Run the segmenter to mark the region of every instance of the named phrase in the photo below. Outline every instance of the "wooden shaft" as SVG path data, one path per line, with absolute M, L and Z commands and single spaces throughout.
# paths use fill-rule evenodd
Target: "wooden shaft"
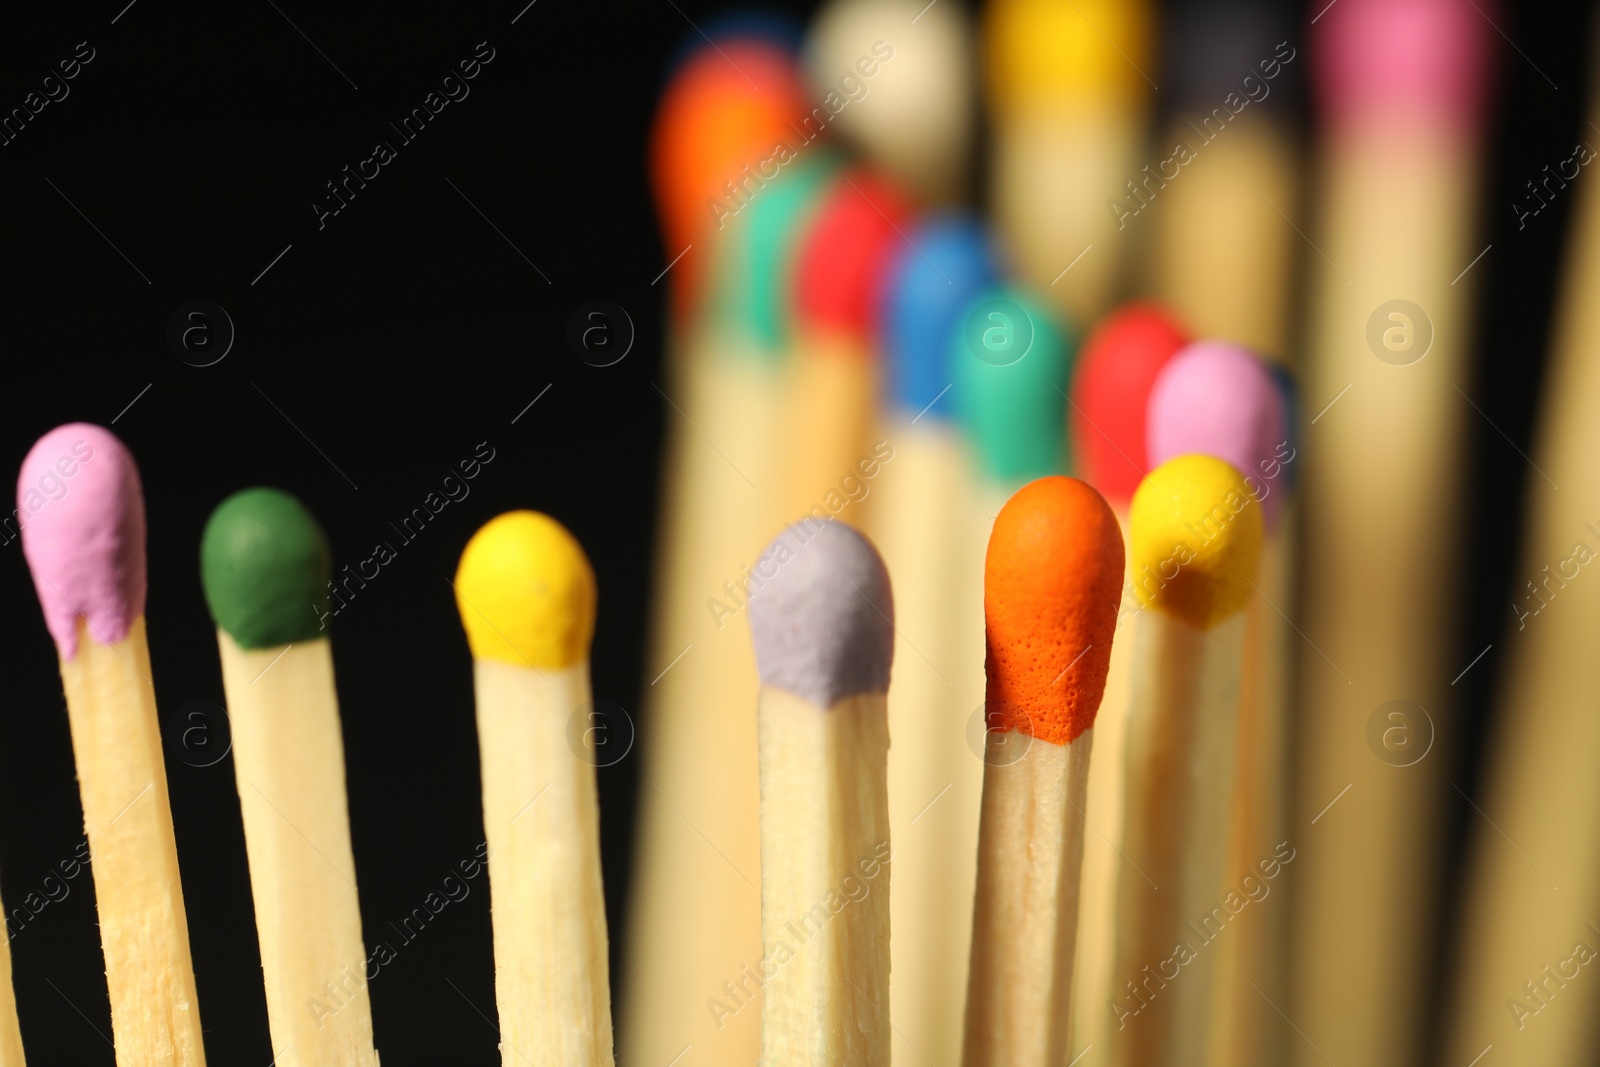
M 225 631 L 217 631 L 255 909 L 271 1035 L 278 1067 L 378 1067 L 367 987 L 368 963 L 363 941 L 348 814 L 343 745 L 329 641 L 322 639 L 266 649 L 241 649 Z
M 107 646 L 81 626 L 76 658 L 60 661 L 93 871 L 118 1067 L 202 1067 L 204 1050 L 144 619 L 139 617 L 121 642 Z
M 1127 220 L 1121 230 L 1106 201 L 1113 196 L 1128 197 L 1123 183 L 1143 177 L 1136 156 L 1142 141 L 1142 110 L 1097 103 L 1073 109 L 1027 111 L 998 121 L 994 133 L 994 191 L 996 227 L 1015 256 L 1022 279 L 1079 325 L 1093 322 L 1115 298 L 1130 245 L 1130 234 L 1143 219 Z
M 493 660 L 474 661 L 483 791 L 484 823 L 488 846 L 502 1061 L 505 1067 L 609 1067 L 613 1062 L 606 929 L 600 865 L 598 815 L 594 764 L 598 757 L 588 715 L 592 708 L 588 663 L 542 672 Z
M 1527 522 L 1505 619 L 1506 629 L 1477 671 L 1504 655 L 1480 790 L 1460 784 L 1478 810 L 1466 809 L 1472 842 L 1461 922 L 1451 938 L 1459 951 L 1445 1021 L 1445 1054 L 1466 1063 L 1492 1043 L 1484 1067 L 1497 1058 L 1527 1064 L 1574 1065 L 1600 1062 L 1600 984 L 1589 981 L 1600 942 L 1595 902 L 1600 899 L 1600 777 L 1594 773 L 1593 754 L 1600 749 L 1600 671 L 1593 646 L 1600 631 L 1600 532 L 1600 423 L 1593 410 L 1600 388 L 1600 304 L 1600 197 L 1583 175 L 1570 193 L 1576 200 L 1558 313 L 1530 468 L 1523 479 Z
M 1109 1061 L 1107 1031 L 1116 1019 L 1107 1009 L 1111 999 L 1116 930 L 1114 921 L 1119 879 L 1126 862 L 1120 852 L 1124 821 L 1127 721 L 1131 692 L 1132 629 L 1139 607 L 1125 573 L 1124 593 L 1112 647 L 1106 686 L 1094 726 L 1098 755 L 1089 769 L 1085 806 L 1086 825 L 1078 926 L 1078 949 L 1073 988 L 1073 1038 L 1077 1047 L 1094 1047 L 1080 1067 L 1099 1067 Z M 1128 519 L 1125 506 L 1116 508 L 1125 543 L 1128 538 Z
M 892 1033 L 889 1010 L 889 826 L 885 775 L 888 740 L 885 695 L 865 694 L 845 699 L 826 711 L 781 690 L 762 689 L 758 714 L 761 784 L 763 984 L 762 1061 L 765 1067 L 830 1067 L 841 1064 L 888 1067 Z
M 868 452 L 876 391 L 876 363 L 856 338 L 835 334 L 803 336 L 789 368 L 787 413 L 783 428 L 785 466 L 779 487 L 774 525 L 792 522 L 819 506 L 827 510 L 827 494 L 837 492 L 845 475 L 858 474 L 857 464 Z
M 660 1067 L 691 1045 L 713 1063 L 753 1063 L 760 1053 L 760 1009 L 722 1011 L 721 985 L 760 963 L 758 758 L 749 714 L 759 687 L 744 615 L 743 575 L 773 534 L 782 403 L 780 368 L 755 353 L 734 350 L 726 337 L 705 333 L 685 350 L 684 388 L 668 387 L 684 414 L 667 407 L 668 426 L 675 428 L 664 469 L 675 476 L 662 495 L 662 519 L 650 644 L 651 684 L 646 687 L 639 722 L 651 724 L 640 736 L 640 814 L 630 901 L 622 1018 L 618 1033 L 621 1062 L 628 1067 Z
M 1283 615 L 1294 616 L 1292 573 L 1293 511 L 1285 502 L 1277 532 L 1264 540 L 1257 584 L 1261 592 L 1247 606 L 1245 674 L 1238 733 L 1238 774 L 1229 817 L 1232 828 L 1226 871 L 1226 884 L 1237 888 L 1248 875 L 1261 884 L 1259 866 L 1288 835 L 1288 781 L 1291 642 L 1298 640 Z M 1272 1006 L 1286 1001 L 1288 895 L 1280 892 L 1269 904 L 1263 896 L 1218 944 L 1215 1023 L 1212 1033 L 1211 1062 L 1246 1067 L 1274 1067 L 1283 1062 L 1289 1030 Z
M 1316 277 L 1305 376 L 1306 411 L 1318 413 L 1303 455 L 1305 581 L 1300 626 L 1311 649 L 1302 659 L 1297 810 L 1308 820 L 1349 786 L 1349 794 L 1316 826 L 1317 848 L 1307 848 L 1295 881 L 1293 1003 L 1277 1006 L 1334 1062 L 1406 1067 L 1421 1060 L 1445 805 L 1456 795 L 1445 776 L 1455 729 L 1452 681 L 1466 665 L 1453 659 L 1461 577 L 1454 539 L 1438 536 L 1460 518 L 1465 426 L 1480 417 L 1471 407 L 1471 302 L 1484 265 L 1465 270 L 1485 248 L 1469 222 L 1478 216 L 1476 145 L 1461 134 L 1397 120 L 1392 127 L 1345 133 L 1332 143 L 1321 167 L 1322 219 L 1309 235 L 1325 255 L 1308 258 Z M 1413 702 L 1427 713 L 1440 746 L 1408 768 L 1388 765 L 1369 748 L 1363 726 L 1379 707 L 1392 699 Z M 1422 309 L 1380 315 L 1378 353 L 1409 360 L 1431 322 L 1432 347 L 1419 361 L 1399 367 L 1378 357 L 1367 337 L 1375 312 L 1397 299 Z M 1298 1063 L 1321 1063 L 1321 1056 L 1299 1041 L 1290 1044 Z
M 1150 259 L 1155 292 L 1194 336 L 1223 338 L 1249 347 L 1270 358 L 1290 363 L 1290 330 L 1296 262 L 1304 245 L 1283 217 L 1299 219 L 1300 179 L 1294 144 L 1287 132 L 1266 116 L 1246 114 L 1213 140 L 1205 143 L 1185 120 L 1176 122 L 1163 143 L 1170 154 L 1173 144 L 1199 145 L 1198 156 L 1182 168 L 1162 167 L 1178 176 L 1157 185 L 1151 202 L 1127 228 L 1148 226 L 1155 239 L 1155 253 Z
M 925 417 L 913 426 L 904 414 L 883 423 L 879 436 L 895 448 L 895 460 L 871 485 L 870 536 L 894 578 L 898 637 L 894 685 L 888 697 L 889 732 L 893 741 L 888 754 L 889 807 L 898 875 L 891 903 L 892 952 L 891 989 L 899 1056 L 922 1054 L 941 1067 L 954 1063 L 959 1053 L 966 991 L 983 767 L 980 755 L 969 747 L 968 729 L 983 700 L 982 633 L 982 547 L 968 552 L 965 528 L 980 503 L 965 489 L 971 482 L 955 428 Z M 976 631 L 952 624 L 958 619 L 979 622 Z
M 963 1067 L 1050 1067 L 1067 1063 L 1078 1051 L 1069 1047 L 1070 1006 L 1075 954 L 1087 780 L 1094 731 L 1091 727 L 1068 745 L 1057 745 L 1014 731 L 987 733 L 971 960 L 964 1043 Z
M 8 936 L 0 944 L 0 1067 L 25 1067 L 25 1059 L 22 1045 L 13 984 Z
M 1128 725 L 1126 796 L 1123 847 L 1129 861 L 1120 878 L 1112 994 L 1122 1006 L 1110 1031 L 1112 1062 L 1122 1067 L 1178 1067 L 1190 1064 L 1209 1039 L 1212 987 L 1220 922 L 1206 922 L 1223 903 L 1246 618 L 1244 611 L 1204 632 L 1154 608 L 1145 608 L 1134 622 L 1133 685 Z M 1180 943 L 1189 951 L 1168 965 Z

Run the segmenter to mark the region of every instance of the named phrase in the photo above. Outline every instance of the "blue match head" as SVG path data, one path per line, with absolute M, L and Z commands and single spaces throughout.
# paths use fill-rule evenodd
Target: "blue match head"
M 948 394 L 939 396 L 950 384 L 951 334 L 961 327 L 957 319 L 979 293 L 996 283 L 1000 276 L 999 258 L 990 232 L 979 222 L 967 216 L 940 215 L 921 221 L 891 266 L 880 324 L 892 402 L 901 409 L 949 419 L 955 413 Z

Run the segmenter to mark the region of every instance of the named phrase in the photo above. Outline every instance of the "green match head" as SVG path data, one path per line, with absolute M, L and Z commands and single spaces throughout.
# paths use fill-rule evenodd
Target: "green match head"
M 952 340 L 953 384 L 951 394 L 985 474 L 1002 485 L 1019 484 L 1062 471 L 1067 462 L 1064 391 L 1069 383 L 1074 339 L 1055 314 L 1030 294 L 1003 285 L 985 292 L 962 317 Z
M 721 276 L 713 311 L 733 330 L 756 343 L 756 352 L 770 358 L 780 357 L 791 329 L 791 276 L 801 238 L 817 206 L 842 167 L 842 159 L 822 151 L 786 165 L 777 177 L 757 191 L 751 203 L 728 226 L 730 233 L 717 273 Z
M 297 498 L 273 488 L 250 488 L 231 495 L 213 511 L 202 536 L 201 565 L 204 594 L 214 621 L 244 649 L 261 649 L 327 636 L 322 623 L 328 607 L 327 585 L 331 568 L 329 548 L 320 525 Z

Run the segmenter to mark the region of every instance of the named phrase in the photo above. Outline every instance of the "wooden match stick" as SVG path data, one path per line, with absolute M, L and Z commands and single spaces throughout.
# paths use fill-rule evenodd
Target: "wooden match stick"
M 868 452 L 879 372 L 875 327 L 888 268 L 904 244 L 903 232 L 912 224 L 909 203 L 897 187 L 867 168 L 853 167 L 843 171 L 823 196 L 798 245 L 793 277 L 795 325 L 794 356 L 788 384 L 789 404 L 782 430 L 787 459 L 775 521 L 788 522 L 812 512 Z
M 1139 482 L 1152 466 L 1146 455 L 1146 413 L 1149 394 L 1162 368 L 1190 339 L 1185 329 L 1165 307 L 1152 303 L 1128 303 L 1110 314 L 1089 334 L 1075 367 L 1068 414 L 1078 474 L 1106 497 L 1126 537 L 1128 504 Z M 1119 852 L 1123 823 L 1126 721 L 1129 704 L 1131 641 L 1125 631 L 1132 615 L 1121 615 L 1117 622 L 1122 639 L 1113 644 L 1105 691 L 1095 723 L 1096 756 L 1089 775 L 1079 916 L 1078 955 L 1073 994 L 1073 1033 L 1076 1046 L 1101 1049 L 1087 1057 L 1082 1067 L 1098 1067 L 1106 1061 L 1108 1027 L 1115 1021 L 1106 1008 L 1111 998 L 1115 927 L 1108 919 L 1114 912 L 1119 874 L 1126 862 Z M 1123 590 L 1131 591 L 1125 571 Z
M 894 609 L 887 571 L 872 544 L 845 524 L 830 520 L 796 523 L 772 542 L 762 560 L 763 571 L 777 571 L 751 602 L 750 624 L 762 685 L 758 706 L 761 789 L 763 986 L 762 1062 L 770 1067 L 820 1067 L 837 1064 L 884 1067 L 890 1062 L 889 967 L 889 828 L 886 777 L 887 731 L 886 700 L 894 641 Z
M 1152 5 L 1146 0 L 998 0 L 985 6 L 983 27 L 987 90 L 993 131 L 991 180 L 997 229 L 1016 256 L 1021 279 L 1081 323 L 1096 319 L 1116 296 L 1134 222 L 1119 219 L 1107 203 L 1112 196 L 1133 197 L 1124 185 L 1144 178 L 1140 168 L 1150 90 Z
M 0 942 L 0 1067 L 26 1067 L 14 992 L 8 937 Z
M 923 204 L 946 205 L 961 200 L 969 186 L 976 113 L 976 66 L 970 13 L 960 2 L 928 6 L 925 0 L 832 0 L 817 13 L 807 35 L 806 62 L 814 101 L 825 101 L 830 93 L 839 98 L 872 99 L 871 106 L 846 106 L 836 118 L 838 128 L 875 163 L 916 194 Z
M 1135 491 L 1130 510 L 1134 586 L 1143 608 L 1134 623 L 1124 849 L 1130 863 L 1120 877 L 1114 981 L 1116 1023 L 1110 1035 L 1112 1062 L 1120 1067 L 1176 1067 L 1194 1062 L 1207 1046 L 1217 948 L 1210 946 L 1231 914 L 1225 885 L 1237 720 L 1241 698 L 1246 611 L 1263 538 L 1261 510 L 1239 472 L 1214 456 L 1187 455 L 1158 466 Z
M 952 1061 L 960 1048 L 983 766 L 969 747 L 966 726 L 982 699 L 982 669 L 967 623 L 981 618 L 982 561 L 966 536 L 973 512 L 983 507 L 971 475 L 971 462 L 954 416 L 950 336 L 973 297 L 999 279 L 991 233 L 975 219 L 947 215 L 930 218 L 913 230 L 889 275 L 882 344 L 889 383 L 875 436 L 894 447 L 892 466 L 867 466 L 877 477 L 861 480 L 875 498 L 865 527 L 897 581 L 900 670 L 888 706 L 891 745 L 888 758 L 889 807 L 898 874 L 891 904 L 892 947 L 891 992 L 900 1057 L 926 1054 L 936 1063 Z
M 204 1050 L 146 633 L 146 524 L 141 482 L 134 461 L 121 441 L 101 427 L 80 423 L 61 426 L 42 437 L 25 457 L 18 483 L 22 546 L 59 656 L 89 844 L 119 1067 L 201 1067 Z
M 253 488 L 233 494 L 212 511 L 201 544 L 202 584 L 217 633 L 256 918 L 270 1030 L 278 1067 L 378 1067 L 367 987 L 368 956 L 364 947 L 349 824 L 342 736 L 328 632 L 330 555 L 321 527 L 297 499 L 277 489 Z
M 562 525 L 539 512 L 519 511 L 501 515 L 478 530 L 463 552 L 454 587 L 474 662 L 486 839 L 488 846 L 502 1061 L 505 1066 L 598 1067 L 614 1065 L 595 774 L 599 754 L 593 742 L 589 655 L 596 609 L 595 579 L 583 549 Z
M 1460 784 L 1474 808 L 1463 904 L 1450 937 L 1455 961 L 1442 1032 L 1442 1063 L 1468 1063 L 1492 1043 L 1483 1067 L 1507 1052 L 1524 1064 L 1600 1063 L 1600 989 L 1585 982 L 1597 946 L 1592 905 L 1600 896 L 1600 777 L 1592 773 L 1592 755 L 1600 746 L 1600 669 L 1592 650 L 1600 625 L 1600 584 L 1590 580 L 1587 566 L 1600 551 L 1594 502 L 1600 495 L 1600 426 L 1592 401 L 1600 392 L 1600 315 L 1600 190 L 1580 182 L 1567 235 L 1559 298 L 1530 460 L 1537 468 L 1524 473 L 1521 551 L 1503 637 L 1497 637 L 1493 656 L 1502 658 L 1478 788 Z M 1600 122 L 1600 85 L 1591 81 L 1588 122 Z M 1589 138 L 1567 158 L 1582 163 Z
M 1317 221 L 1300 227 L 1320 253 L 1304 257 L 1315 277 L 1308 303 L 1303 387 L 1316 422 L 1316 446 L 1305 449 L 1304 494 L 1304 608 L 1296 622 L 1316 652 L 1300 657 L 1296 809 L 1309 818 L 1350 786 L 1340 804 L 1316 824 L 1317 842 L 1294 873 L 1290 1003 L 1276 1005 L 1331 1061 L 1379 1067 L 1407 1067 L 1427 1057 L 1437 913 L 1450 825 L 1459 797 L 1449 784 L 1449 742 L 1458 736 L 1455 633 L 1463 600 L 1458 540 L 1437 534 L 1464 524 L 1466 479 L 1454 475 L 1471 466 L 1467 429 L 1478 421 L 1470 386 L 1479 287 L 1486 279 L 1484 213 L 1485 142 L 1492 69 L 1503 48 L 1494 8 L 1448 0 L 1342 0 L 1313 26 L 1306 57 L 1321 111 Z M 1376 757 L 1358 726 L 1396 698 L 1425 710 L 1403 734 L 1422 745 L 1424 733 L 1441 741 L 1440 751 L 1401 771 Z
M 987 726 L 978 869 L 963 1061 L 964 1067 L 1042 1067 L 1065 1064 L 1072 1056 L 1069 1033 L 1087 780 L 1094 725 L 1109 662 L 1124 564 L 1124 547 L 1117 520 L 1102 497 L 1083 482 L 1059 476 L 1032 481 L 1009 500 L 996 519 L 985 562 Z
M 740 40 L 707 45 L 674 74 L 659 105 L 652 132 L 651 176 L 665 235 L 664 262 L 685 252 L 661 283 L 672 287 L 676 315 L 663 394 L 665 434 L 648 675 L 640 716 L 652 726 L 640 737 L 641 789 L 621 995 L 628 1008 L 616 1032 L 622 1062 L 667 1063 L 688 1045 L 704 1048 L 713 1043 L 734 1061 L 753 1062 L 760 1053 L 758 1012 L 712 1017 L 706 1000 L 760 955 L 758 789 L 756 742 L 748 726 L 749 706 L 758 685 L 750 647 L 722 632 L 740 626 L 731 616 L 743 606 L 726 592 L 748 582 L 748 563 L 773 528 L 782 419 L 788 288 L 778 283 L 793 260 L 790 218 L 806 218 L 824 162 L 820 144 L 786 165 L 777 183 L 747 179 L 805 112 L 803 82 L 793 57 L 769 44 Z M 758 233 L 773 234 L 763 270 L 752 246 Z M 744 188 L 747 208 L 730 197 L 725 182 Z M 712 202 L 739 215 L 718 221 Z M 756 222 L 771 212 L 779 223 L 770 230 Z
M 1264 539 L 1259 573 L 1246 610 L 1246 671 L 1239 714 L 1231 841 L 1225 866 L 1229 884 L 1261 885 L 1257 864 L 1271 858 L 1287 827 L 1288 699 L 1287 683 L 1289 583 L 1283 529 L 1290 484 L 1284 457 L 1290 456 L 1288 399 L 1275 367 L 1239 345 L 1211 340 L 1190 344 L 1165 366 L 1148 400 L 1148 456 L 1153 465 L 1189 453 L 1222 458 L 1244 474 L 1254 497 L 1263 505 Z M 1282 899 L 1251 911 L 1219 942 L 1212 1033 L 1213 1061 L 1248 1067 L 1275 1064 L 1283 1057 L 1277 1041 L 1280 1020 L 1268 1002 L 1282 999 L 1286 902 Z
M 1142 264 L 1154 291 L 1200 336 L 1227 338 L 1273 359 L 1288 359 L 1299 275 L 1295 265 L 1306 247 L 1286 218 L 1301 218 L 1301 150 L 1294 132 L 1307 60 L 1301 11 L 1270 0 L 1178 0 L 1163 9 L 1163 72 L 1156 76 L 1168 121 L 1150 155 L 1151 168 L 1135 179 L 1147 203 L 1123 196 L 1139 217 L 1127 220 L 1129 230 L 1146 230 L 1154 241 Z

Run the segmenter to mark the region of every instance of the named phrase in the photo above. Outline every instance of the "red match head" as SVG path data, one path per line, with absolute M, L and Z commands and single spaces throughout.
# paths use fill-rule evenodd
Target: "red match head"
M 802 237 L 794 278 L 797 322 L 805 330 L 871 337 L 888 272 L 911 224 L 911 205 L 906 196 L 886 179 L 864 168 L 852 168 L 842 173 L 825 196 L 807 233 Z
M 1190 339 L 1171 314 L 1154 303 L 1133 303 L 1113 312 L 1094 329 L 1082 348 L 1073 381 L 1071 419 L 1074 449 L 1084 478 L 1115 504 L 1125 505 L 1150 467 L 1146 454 L 1146 419 L 1149 394 L 1164 366 Z

